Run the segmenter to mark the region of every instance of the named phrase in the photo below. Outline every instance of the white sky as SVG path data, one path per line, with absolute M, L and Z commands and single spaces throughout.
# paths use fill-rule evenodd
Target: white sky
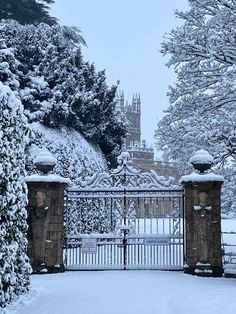
M 174 9 L 187 10 L 187 0 L 121 0 L 117 1 L 107 0 L 56 0 L 51 12 L 51 14 L 59 19 L 62 25 L 79 26 L 89 48 L 83 48 L 84 59 L 93 62 L 98 70 L 106 69 L 107 81 L 109 85 L 115 84 L 120 79 L 120 89 L 124 90 L 125 98 L 130 101 L 132 98 L 133 93 L 140 93 L 142 104 L 142 138 L 147 140 L 149 144 L 154 144 L 154 131 L 156 128 L 157 122 L 163 115 L 163 110 L 168 106 L 168 100 L 166 95 L 169 85 L 174 82 L 174 75 L 172 69 L 168 69 L 165 65 L 167 59 L 162 56 L 159 51 L 164 33 L 168 33 L 171 29 L 176 27 L 181 22 L 174 17 Z

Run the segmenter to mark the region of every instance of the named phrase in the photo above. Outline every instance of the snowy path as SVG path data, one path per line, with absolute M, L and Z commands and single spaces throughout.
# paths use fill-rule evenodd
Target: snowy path
M 12 307 L 5 312 L 9 314 L 101 314 L 212 314 L 236 314 L 236 280 L 232 279 L 199 278 L 176 272 L 144 271 L 108 271 L 104 272 L 69 272 L 61 274 L 32 276 L 32 285 L 33 291 L 30 296 L 23 298 L 16 306 Z

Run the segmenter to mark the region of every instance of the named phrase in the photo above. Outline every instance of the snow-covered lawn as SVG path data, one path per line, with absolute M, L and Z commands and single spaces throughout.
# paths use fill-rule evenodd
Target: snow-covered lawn
M 68 272 L 63 274 L 41 275 L 36 275 L 32 276 L 32 290 L 30 295 L 22 298 L 17 304 L 11 306 L 5 313 L 9 314 L 102 314 L 194 314 L 236 314 L 236 279 L 212 278 L 202 278 L 183 274 L 182 272 L 148 271 L 101 271 L 99 272 Z
M 75 272 L 67 272 L 63 274 L 39 275 L 35 275 L 31 277 L 31 291 L 27 296 L 21 297 L 18 301 L 7 308 L 3 313 L 10 314 L 117 314 L 236 314 L 236 279 L 214 278 L 202 278 L 194 276 L 186 275 L 181 272 L 153 271 L 90 271 L 86 272 L 80 271 Z M 236 219 L 222 220 L 222 231 L 236 231 Z M 226 235 L 223 240 L 229 243 L 236 244 L 236 236 Z M 229 247 L 232 251 L 235 248 Z

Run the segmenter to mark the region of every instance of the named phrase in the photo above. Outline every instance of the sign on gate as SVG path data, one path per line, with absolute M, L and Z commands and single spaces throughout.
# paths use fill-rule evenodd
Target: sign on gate
M 170 239 L 168 238 L 155 238 L 153 239 L 145 239 L 145 245 L 166 245 L 170 244 Z
M 82 253 L 91 253 L 96 254 L 97 252 L 97 239 L 86 238 L 82 238 L 82 246 L 81 244 Z

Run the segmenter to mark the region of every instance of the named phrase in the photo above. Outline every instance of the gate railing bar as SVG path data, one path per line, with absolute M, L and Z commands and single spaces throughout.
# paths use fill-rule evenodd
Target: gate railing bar
M 110 187 L 106 189 L 107 188 L 86 188 L 88 187 L 80 188 L 73 188 L 73 187 L 67 189 L 67 192 L 74 193 L 79 193 L 83 192 L 94 193 L 99 192 L 97 193 L 104 192 L 112 192 L 110 193 L 122 192 L 126 191 L 126 193 L 133 192 L 139 192 L 140 194 L 140 191 L 144 193 L 154 193 L 159 192 L 163 194 L 164 194 L 168 192 L 179 193 L 183 193 L 184 190 L 181 187 L 177 189 L 176 188 L 172 189 L 168 188 L 164 188 L 158 189 L 154 188 L 146 189 L 141 187 L 137 188 L 129 187 Z
M 86 192 L 80 194 L 74 195 L 70 192 L 68 192 L 68 199 L 72 200 L 80 198 L 87 199 L 103 198 L 105 199 L 107 198 L 120 199 L 124 197 L 124 193 L 123 192 L 119 194 L 114 194 L 114 195 L 110 193 L 108 194 L 102 194 L 106 192 L 104 192 L 93 194 L 86 194 Z M 130 199 L 137 199 L 138 196 L 139 198 L 143 199 L 148 197 L 153 198 L 160 198 L 163 200 L 168 199 L 173 197 L 177 198 L 181 198 L 183 196 L 179 194 L 178 195 L 174 194 L 167 194 L 163 195 L 159 194 L 150 194 L 152 193 L 144 194 L 140 194 L 136 195 L 134 194 L 130 194 L 126 193 L 126 197 Z
M 180 239 L 184 238 L 182 234 L 175 235 L 177 234 L 144 234 L 142 233 L 138 234 L 138 233 L 133 235 L 131 234 L 127 235 L 127 238 L 132 239 L 138 238 L 147 239 L 167 239 L 169 238 Z M 90 234 L 92 235 L 84 234 L 80 234 L 82 235 L 72 236 L 68 236 L 67 238 L 68 240 L 75 239 L 73 240 L 86 238 L 93 239 L 119 239 L 123 236 L 121 235 L 103 234 Z

